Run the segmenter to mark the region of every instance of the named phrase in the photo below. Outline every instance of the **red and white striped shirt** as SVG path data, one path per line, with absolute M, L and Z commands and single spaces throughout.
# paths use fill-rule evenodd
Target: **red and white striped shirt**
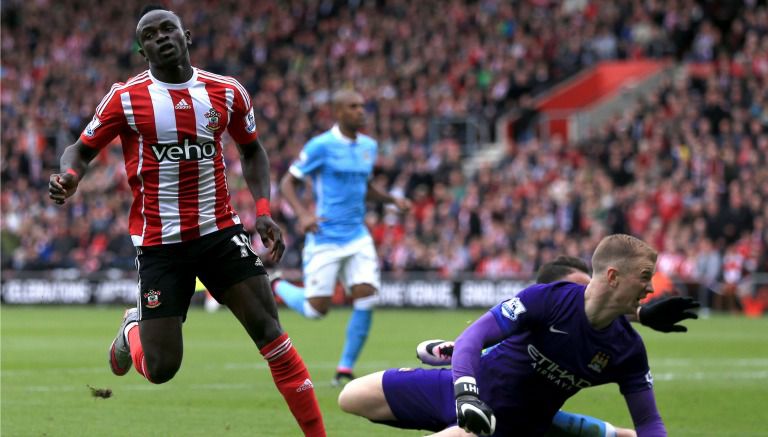
M 154 78 L 148 70 L 122 83 L 115 83 L 97 108 L 94 117 L 80 136 L 83 144 L 100 150 L 120 135 L 128 180 L 134 197 L 129 218 L 129 231 L 135 246 L 149 246 L 187 241 L 241 223 L 232 206 L 226 180 L 221 137 L 225 129 L 238 144 L 246 144 L 258 139 L 250 98 L 244 87 L 235 79 L 195 69 L 191 80 L 180 84 L 165 83 Z

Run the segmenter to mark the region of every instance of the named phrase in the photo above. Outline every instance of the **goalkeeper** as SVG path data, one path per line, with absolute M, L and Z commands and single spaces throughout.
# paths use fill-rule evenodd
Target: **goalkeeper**
M 684 320 L 698 318 L 697 314 L 691 310 L 696 309 L 700 306 L 698 302 L 690 297 L 670 296 L 664 296 L 640 305 L 636 312 L 625 315 L 629 321 L 637 322 L 652 329 L 665 333 L 676 332 L 687 332 L 687 328 L 679 323 Z M 586 285 L 590 279 L 588 265 L 581 259 L 576 257 L 561 255 L 554 260 L 542 265 L 536 274 L 536 283 L 542 284 L 560 281 L 572 282 Z M 450 365 L 454 342 L 450 341 L 435 339 L 421 342 L 417 347 L 417 357 L 425 364 L 435 366 Z
M 686 332 L 688 328 L 678 323 L 686 319 L 697 319 L 697 314 L 691 311 L 699 307 L 699 303 L 690 297 L 664 296 L 640 306 L 635 313 L 625 315 L 629 321 L 635 321 L 660 332 Z M 609 423 L 593 417 L 562 411 L 558 411 L 553 420 L 548 436 L 593 437 L 631 437 L 636 435 L 634 430 L 615 427 Z M 541 266 L 537 273 L 536 282 L 540 284 L 561 281 L 566 281 L 586 285 L 590 279 L 588 266 L 581 258 L 561 255 L 554 260 Z M 450 365 L 454 346 L 453 341 L 435 339 L 421 342 L 417 347 L 417 357 L 425 364 L 435 366 Z M 487 353 L 487 349 L 482 353 Z
M 612 235 L 602 240 L 592 258 L 595 275 L 586 286 L 568 282 L 532 285 L 516 296 L 494 307 L 462 333 L 453 352 L 453 369 L 392 369 L 366 376 L 352 382 L 340 393 L 339 404 L 344 411 L 396 427 L 439 431 L 439 436 L 488 435 L 543 435 L 548 432 L 559 409 L 567 399 L 583 388 L 616 382 L 625 398 L 639 436 L 665 436 L 666 430 L 656 407 L 652 380 L 642 340 L 622 315 L 636 312 L 640 300 L 651 291 L 650 283 L 656 260 L 656 252 L 643 242 L 627 235 Z M 586 426 L 579 435 L 606 435 L 605 431 Z M 498 345 L 483 355 L 481 349 L 491 345 Z

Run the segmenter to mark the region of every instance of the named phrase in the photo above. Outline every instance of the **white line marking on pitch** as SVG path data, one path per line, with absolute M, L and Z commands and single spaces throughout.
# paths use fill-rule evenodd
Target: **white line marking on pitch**
M 670 372 L 666 372 L 654 374 L 654 381 L 693 380 L 732 380 L 736 379 L 741 380 L 757 380 L 768 379 L 768 371 L 761 371 L 757 372 L 682 372 L 678 373 Z M 257 383 L 211 383 L 209 384 L 202 384 L 178 385 L 177 389 L 206 390 L 230 390 L 251 389 L 258 385 Z M 57 392 L 86 391 L 88 387 L 81 385 L 60 385 L 55 386 L 45 385 L 37 385 L 33 386 L 22 387 L 29 392 Z M 146 384 L 132 384 L 118 387 L 118 390 L 141 391 L 158 390 L 157 386 Z

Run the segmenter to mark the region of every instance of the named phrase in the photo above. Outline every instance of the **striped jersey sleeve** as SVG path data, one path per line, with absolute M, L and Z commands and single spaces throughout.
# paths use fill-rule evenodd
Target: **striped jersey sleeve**
M 81 133 L 80 138 L 85 145 L 98 149 L 102 149 L 114 139 L 126 125 L 126 120 L 120 100 L 120 90 L 126 85 L 123 83 L 115 83 L 107 94 L 102 99 L 96 110 L 92 119 Z

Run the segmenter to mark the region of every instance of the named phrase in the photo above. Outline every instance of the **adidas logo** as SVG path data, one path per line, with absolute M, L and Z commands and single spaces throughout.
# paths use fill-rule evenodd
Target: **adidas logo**
M 296 390 L 296 392 L 300 392 L 308 390 L 313 389 L 313 384 L 309 378 L 307 378 Z
M 191 105 L 190 105 L 186 102 L 184 98 L 183 98 L 175 105 L 174 109 L 177 110 L 182 110 L 191 109 Z

